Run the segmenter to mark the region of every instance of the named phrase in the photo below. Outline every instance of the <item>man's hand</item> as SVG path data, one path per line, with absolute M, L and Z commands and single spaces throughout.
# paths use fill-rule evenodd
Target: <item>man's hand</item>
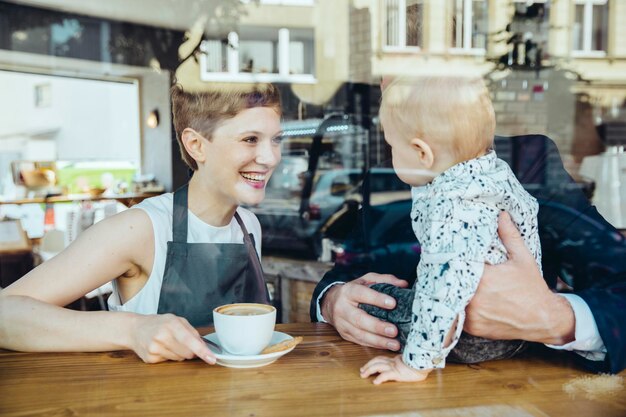
M 494 266 L 486 265 L 481 281 L 472 300 L 466 309 L 466 319 L 463 327 L 467 333 L 485 338 L 507 340 L 518 339 L 556 345 L 561 345 L 574 340 L 575 326 L 575 317 L 569 302 L 549 289 L 540 273 L 533 256 L 525 245 L 522 237 L 507 213 L 501 213 L 499 220 L 499 235 L 508 252 L 509 259 L 505 262 Z
M 321 302 L 321 312 L 326 321 L 333 325 L 343 338 L 361 345 L 383 349 L 396 350 L 400 349 L 400 343 L 393 338 L 397 335 L 397 329 L 395 325 L 383 321 L 371 316 L 357 306 L 361 303 L 368 304 L 387 309 L 395 309 L 396 302 L 394 298 L 371 289 L 369 285 L 377 283 L 386 283 L 401 287 L 407 287 L 408 283 L 393 276 L 374 273 L 368 273 L 360 278 L 342 285 L 335 285 L 326 292 Z

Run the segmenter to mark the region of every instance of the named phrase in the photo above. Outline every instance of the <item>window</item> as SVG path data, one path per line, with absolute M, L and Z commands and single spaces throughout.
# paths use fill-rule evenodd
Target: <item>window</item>
M 486 49 L 486 42 L 488 30 L 488 5 L 486 0 L 449 0 L 451 5 L 452 17 L 452 46 L 453 50 L 469 53 L 484 53 Z
M 206 40 L 202 42 L 200 59 L 201 71 L 202 81 L 242 82 L 281 82 L 314 83 L 314 55 L 313 30 L 307 29 L 292 29 L 258 28 L 250 27 L 241 29 L 240 33 L 230 32 L 225 40 Z
M 596 56 L 601 57 L 606 55 L 608 38 L 608 0 L 575 0 L 575 16 L 572 28 L 573 50 L 572 54 L 575 56 Z
M 423 4 L 423 0 L 384 0 L 384 49 L 389 50 L 393 50 L 416 49 L 422 46 L 422 32 L 423 12 L 424 8 Z

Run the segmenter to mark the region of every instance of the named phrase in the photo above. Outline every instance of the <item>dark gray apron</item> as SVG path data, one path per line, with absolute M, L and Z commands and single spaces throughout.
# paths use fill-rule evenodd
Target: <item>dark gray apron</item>
M 185 318 L 194 326 L 213 325 L 212 310 L 217 306 L 237 302 L 269 303 L 269 296 L 257 252 L 254 247 L 253 236 L 249 235 L 243 222 L 236 212 L 235 217 L 243 232 L 244 244 L 228 243 L 187 243 L 188 219 L 188 184 L 174 192 L 173 219 L 173 241 L 168 242 L 166 262 L 157 313 L 171 313 Z

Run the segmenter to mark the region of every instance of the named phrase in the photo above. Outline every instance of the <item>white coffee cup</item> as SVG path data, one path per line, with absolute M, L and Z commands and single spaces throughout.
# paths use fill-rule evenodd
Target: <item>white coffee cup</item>
M 214 327 L 221 346 L 228 353 L 236 355 L 257 355 L 268 345 L 273 335 L 276 318 L 276 308 L 270 305 L 251 303 L 235 303 L 218 307 L 213 310 Z

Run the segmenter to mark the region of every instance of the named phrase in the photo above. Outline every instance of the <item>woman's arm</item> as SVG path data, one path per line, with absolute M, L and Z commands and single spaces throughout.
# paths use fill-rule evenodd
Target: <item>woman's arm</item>
M 60 254 L 36 268 L 10 286 L 0 292 L 0 347 L 26 351 L 103 351 L 125 349 L 133 349 L 145 362 L 157 362 L 165 360 L 180 360 L 197 356 L 210 363 L 214 363 L 214 358 L 197 333 L 186 320 L 171 315 L 153 316 L 115 312 L 83 312 L 69 310 L 61 307 L 81 297 L 88 292 L 123 274 L 135 265 L 148 274 L 151 269 L 154 250 L 152 226 L 149 217 L 141 210 L 128 210 L 92 226 Z

